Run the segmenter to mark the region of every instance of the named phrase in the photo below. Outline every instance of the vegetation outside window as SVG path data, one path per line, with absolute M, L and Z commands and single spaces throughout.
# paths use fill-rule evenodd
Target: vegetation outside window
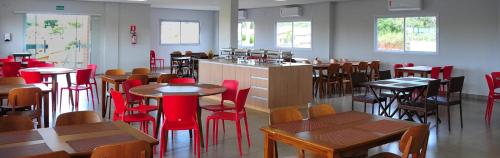
M 255 26 L 254 22 L 239 22 L 238 25 L 238 43 L 240 47 L 254 47 L 255 43 Z
M 310 21 L 297 21 L 293 22 L 278 22 L 276 26 L 276 37 L 277 47 L 282 48 L 311 48 L 312 44 L 311 39 L 312 32 L 311 23 Z
M 435 16 L 424 16 L 422 17 L 405 17 L 383 18 L 377 18 L 376 25 L 376 29 L 377 33 L 376 38 L 376 50 L 386 52 L 437 52 L 437 22 Z

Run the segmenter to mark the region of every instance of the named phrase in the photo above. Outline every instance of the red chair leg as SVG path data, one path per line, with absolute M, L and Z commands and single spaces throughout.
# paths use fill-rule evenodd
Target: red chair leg
M 209 134 L 210 125 L 209 123 L 210 119 L 207 118 L 205 125 L 206 123 L 206 128 L 205 126 L 206 130 L 205 145 L 206 152 L 208 152 L 208 144 L 209 136 L 208 138 Z
M 90 84 L 90 92 L 92 101 L 92 105 L 94 111 L 95 109 L 95 104 L 93 90 L 92 86 Z
M 250 147 L 251 146 L 249 134 L 248 125 L 247 117 L 246 116 L 244 117 L 246 132 L 248 147 Z
M 240 154 L 240 156 L 242 156 L 242 152 L 241 141 L 242 138 L 241 133 L 241 125 L 239 120 L 240 119 L 236 120 L 237 136 L 238 142 L 238 146 Z

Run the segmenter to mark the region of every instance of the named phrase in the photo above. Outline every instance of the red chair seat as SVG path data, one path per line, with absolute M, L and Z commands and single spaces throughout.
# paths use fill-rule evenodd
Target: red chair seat
M 217 112 L 215 113 L 214 113 L 207 117 L 209 119 L 214 119 L 229 120 L 233 120 L 237 117 L 242 118 L 246 116 L 246 113 L 241 113 L 237 115 L 236 113 L 232 112 Z
M 210 111 L 218 112 L 219 111 L 231 110 L 235 109 L 235 107 L 222 105 L 222 107 L 219 103 L 218 105 L 209 105 L 203 106 L 200 108 Z
M 152 111 L 158 110 L 158 106 L 149 105 L 145 105 L 141 104 L 141 105 L 135 107 L 129 108 L 127 109 L 133 111 L 137 111 L 145 113 Z
M 164 126 L 162 126 L 169 129 L 167 130 L 188 130 L 193 129 L 194 126 L 199 126 L 195 123 L 197 122 L 192 122 L 188 121 L 184 122 L 178 122 L 164 121 Z
M 129 114 L 124 116 L 122 121 L 127 122 L 139 122 L 150 121 L 154 121 L 155 119 L 155 118 L 147 114 L 142 113 L 139 113 L 135 114 Z

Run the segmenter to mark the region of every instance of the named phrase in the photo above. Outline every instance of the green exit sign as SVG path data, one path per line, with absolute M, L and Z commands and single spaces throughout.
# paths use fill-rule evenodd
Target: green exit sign
M 62 11 L 66 8 L 63 6 L 56 6 L 56 10 L 58 11 Z

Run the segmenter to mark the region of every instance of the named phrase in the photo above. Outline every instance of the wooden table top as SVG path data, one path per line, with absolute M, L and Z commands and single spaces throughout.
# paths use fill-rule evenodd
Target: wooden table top
M 102 122 L 104 123 L 99 123 L 80 125 L 68 126 L 49 128 L 44 128 L 33 130 L 0 133 L 0 155 L 7 157 L 21 157 L 46 153 L 56 151 L 65 151 L 74 156 L 89 156 L 94 148 L 99 146 L 135 140 L 143 140 L 152 145 L 157 145 L 158 141 L 148 135 L 144 134 L 138 130 L 123 122 Z
M 431 72 L 432 68 L 433 67 L 427 66 L 415 66 L 413 67 L 403 67 L 397 68 L 397 70 L 406 71 L 411 71 L 426 72 Z
M 15 88 L 26 88 L 37 87 L 41 89 L 43 93 L 44 92 L 50 92 L 51 90 L 51 88 L 50 88 L 44 84 L 10 84 L 6 85 L 0 85 L 0 94 L 1 96 L 5 96 L 9 94 L 9 91 Z
M 159 84 L 153 84 L 140 86 L 132 88 L 129 92 L 132 94 L 152 98 L 160 98 L 166 95 L 169 96 L 189 95 L 206 96 L 220 94 L 226 91 L 226 88 L 219 85 L 205 84 L 170 84 L 163 83 Z
M 432 78 L 412 77 L 402 77 L 404 78 L 399 78 L 384 80 L 372 81 L 364 83 L 362 84 L 369 86 L 377 88 L 386 89 L 398 90 L 413 89 L 427 86 L 429 81 L 436 80 Z
M 106 81 L 121 82 L 128 80 L 126 79 L 132 75 L 131 73 L 128 73 L 124 75 L 105 75 L 101 76 L 101 80 L 102 79 Z M 162 74 L 159 73 L 150 73 L 148 76 L 148 77 L 150 81 L 155 80 Z
M 407 129 L 418 124 L 416 123 L 378 116 L 352 111 L 353 112 L 336 113 L 338 114 L 318 118 L 281 124 L 274 125 L 267 127 L 261 128 L 262 131 L 276 138 L 283 138 L 293 142 L 301 142 L 305 145 L 317 146 L 331 150 L 335 153 L 340 152 L 361 149 L 367 149 L 381 145 L 393 141 L 399 140 L 400 138 Z
M 66 74 L 75 72 L 77 70 L 67 68 L 63 68 L 49 67 L 39 67 L 35 68 L 28 68 L 22 69 L 19 71 L 35 72 L 39 72 L 43 75 L 60 74 Z

